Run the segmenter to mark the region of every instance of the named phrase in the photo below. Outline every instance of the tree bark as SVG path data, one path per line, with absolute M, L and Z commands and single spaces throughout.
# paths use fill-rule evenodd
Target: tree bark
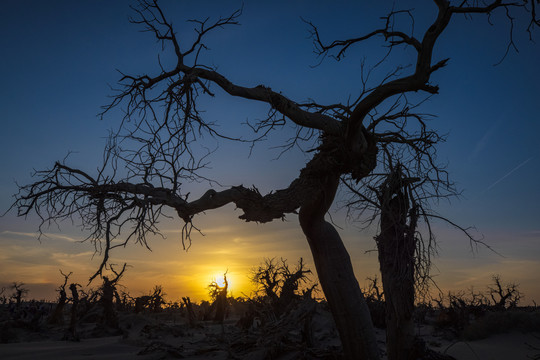
M 384 199 L 381 210 L 381 232 L 377 239 L 378 254 L 386 305 L 386 340 L 388 360 L 409 360 L 416 359 L 414 328 L 413 316 L 415 295 L 414 278 L 416 241 L 414 234 L 416 227 L 416 219 L 413 213 L 408 226 L 407 221 L 410 208 L 410 203 L 401 187 L 388 186 L 385 190 Z
M 354 273 L 350 257 L 336 229 L 323 218 L 333 201 L 339 182 L 339 175 L 331 175 L 325 179 L 321 179 L 320 191 L 307 203 L 302 206 L 299 213 L 300 224 L 310 246 L 321 285 L 336 323 L 341 340 L 345 358 L 350 360 L 365 359 L 379 359 L 379 352 L 374 334 L 374 330 L 368 308 Z
M 100 302 L 103 308 L 103 323 L 107 326 L 114 328 L 118 328 L 118 318 L 116 313 L 114 309 L 113 301 L 115 289 L 115 281 L 110 281 L 107 277 L 103 277 L 104 281 L 102 289 L 102 296 Z
M 71 313 L 70 324 L 62 340 L 76 341 L 80 341 L 79 337 L 76 330 L 77 322 L 78 321 L 77 316 L 78 312 L 79 298 L 77 290 L 77 285 L 72 283 L 69 288 L 72 294 L 72 302 Z
M 391 264 L 387 260 L 385 264 L 381 263 L 381 269 L 386 305 L 386 340 L 388 360 L 411 360 L 416 359 L 414 347 L 414 324 L 413 320 L 414 302 L 414 280 L 405 279 L 397 273 Z

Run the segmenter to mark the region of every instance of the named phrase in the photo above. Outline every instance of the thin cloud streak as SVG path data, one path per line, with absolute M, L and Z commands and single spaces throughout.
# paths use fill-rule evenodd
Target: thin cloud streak
M 469 163 L 477 159 L 480 154 L 485 148 L 495 133 L 499 128 L 503 121 L 502 122 L 503 116 L 499 120 L 488 129 L 476 144 L 474 148 L 471 153 L 467 159 Z
M 2 231 L 1 234 L 10 235 L 22 236 L 27 237 L 34 237 L 36 238 L 40 235 L 36 232 L 20 232 L 5 230 L 6 231 Z
M 513 173 L 522 167 L 532 159 L 533 159 L 533 157 L 529 157 L 529 158 L 518 165 L 506 174 L 492 184 L 483 191 L 482 194 L 486 193 L 488 191 L 498 184 L 499 183 L 508 177 Z
M 45 238 L 63 240 L 70 242 L 80 242 L 83 240 L 79 240 L 69 236 L 61 234 L 47 233 L 43 233 L 40 237 Z M 40 235 L 38 232 L 21 232 L 5 230 L 0 233 L 3 235 L 12 235 L 17 236 L 28 237 L 38 239 Z

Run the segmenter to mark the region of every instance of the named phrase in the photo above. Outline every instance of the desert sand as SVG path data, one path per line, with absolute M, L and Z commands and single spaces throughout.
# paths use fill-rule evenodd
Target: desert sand
M 185 319 L 172 314 L 125 314 L 120 316 L 121 334 L 110 336 L 107 329 L 93 323 L 81 324 L 78 330 L 81 340 L 75 341 L 59 340 L 63 335 L 63 326 L 43 327 L 37 331 L 27 331 L 23 329 L 16 329 L 16 342 L 0 344 L 0 359 L 7 360 L 53 359 L 60 360 L 97 359 L 101 360 L 146 359 L 252 359 L 333 359 L 339 354 L 339 340 L 328 313 L 318 311 L 312 318 L 313 339 L 317 342 L 309 349 L 301 347 L 301 332 L 288 329 L 285 323 L 272 329 L 266 328 L 258 328 L 256 324 L 248 329 L 240 329 L 236 319 L 227 319 L 223 325 L 208 321 L 200 321 L 197 327 L 190 327 Z M 516 331 L 504 334 L 493 335 L 486 339 L 471 341 L 453 339 L 429 326 L 421 326 L 417 331 L 431 348 L 460 360 L 477 359 L 487 360 L 534 359 L 540 352 L 540 333 L 522 333 Z M 384 352 L 384 330 L 376 329 L 380 347 Z M 279 339 L 280 344 L 271 344 L 272 338 Z

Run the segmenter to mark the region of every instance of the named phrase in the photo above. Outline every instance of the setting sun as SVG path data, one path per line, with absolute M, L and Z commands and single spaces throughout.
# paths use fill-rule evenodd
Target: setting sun
M 89 356 L 93 359 L 174 356 L 186 359 L 335 358 L 349 359 L 456 358 L 540 358 L 540 212 L 540 161 L 539 70 L 540 0 L 426 1 L 311 1 L 205 1 L 128 0 L 107 2 L 107 11 L 92 1 L 2 1 L 0 48 L 10 50 L 1 58 L 0 207 L 0 360 L 40 357 L 44 360 Z
M 244 296 L 244 295 L 248 296 L 252 291 L 252 285 L 247 274 L 245 269 L 241 268 L 238 268 L 234 270 L 229 269 L 226 274 L 226 277 L 228 285 L 228 294 L 232 297 Z M 201 288 L 207 290 L 209 285 L 214 282 L 221 288 L 225 287 L 224 277 L 225 271 L 221 270 L 212 270 L 207 273 L 213 274 L 209 276 L 203 276 L 200 281 L 204 284 Z M 207 297 L 208 291 L 203 298 Z
M 217 273 L 212 277 L 211 282 L 216 282 L 219 287 L 222 288 L 225 286 L 225 282 L 224 275 L 223 273 L 219 274 L 220 273 Z M 234 289 L 234 283 L 233 278 L 235 277 L 231 274 L 227 272 L 226 277 L 228 285 L 228 290 L 230 291 Z

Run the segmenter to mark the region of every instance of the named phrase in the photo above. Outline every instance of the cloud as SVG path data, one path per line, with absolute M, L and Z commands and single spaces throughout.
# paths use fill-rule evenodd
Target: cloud
M 2 231 L 1 234 L 18 236 L 23 237 L 39 238 L 39 233 L 35 232 L 20 232 L 12 231 L 4 230 L 6 231 Z
M 70 242 L 81 242 L 83 239 L 78 239 L 64 234 L 50 233 L 42 233 L 41 238 L 47 238 L 51 239 L 64 240 Z M 0 233 L 3 235 L 10 235 L 19 237 L 23 237 L 37 239 L 40 237 L 40 234 L 37 232 L 21 232 L 5 230 Z
M 1 261 L 0 267 L 8 263 L 17 264 L 24 264 L 31 265 L 56 263 L 52 258 L 51 253 L 43 248 L 38 246 L 27 246 L 15 244 L 8 244 L 2 246 L 2 253 L 0 256 Z
M 483 194 L 490 190 L 491 189 L 499 183 L 508 177 L 516 171 L 522 167 L 530 161 L 534 157 L 530 157 L 527 159 L 519 164 L 511 170 L 501 177 L 496 181 L 486 188 L 482 193 Z
M 56 252 L 52 252 L 50 255 L 51 260 L 56 264 L 62 268 L 71 271 L 77 269 L 87 269 L 92 265 L 90 260 L 94 253 L 90 251 L 86 251 L 78 253 Z
M 502 123 L 502 116 L 498 121 L 493 124 L 484 134 L 477 143 L 476 143 L 474 148 L 467 159 L 467 162 L 471 162 L 475 160 L 484 149 L 487 145 L 491 139 Z
M 45 233 L 42 235 L 48 238 L 63 240 L 70 242 L 81 242 L 85 239 L 79 239 L 69 236 L 61 234 L 57 234 Z

